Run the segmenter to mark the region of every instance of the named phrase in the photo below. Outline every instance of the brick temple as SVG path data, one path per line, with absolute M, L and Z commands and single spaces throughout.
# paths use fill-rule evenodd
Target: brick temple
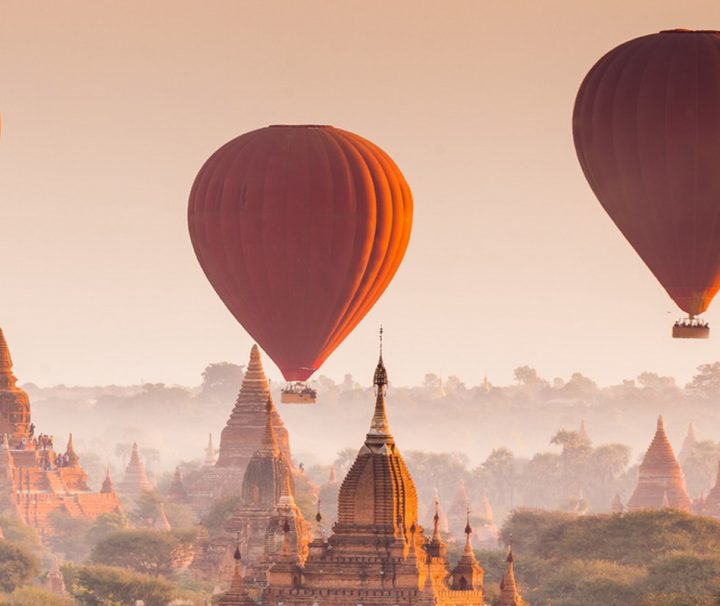
M 16 378 L 12 371 L 12 358 L 2 329 L 0 329 L 0 432 L 3 436 L 0 448 L 0 501 L 2 507 L 15 513 L 19 519 L 36 531 L 41 538 L 54 534 L 50 513 L 61 512 L 76 518 L 96 519 L 100 514 L 121 512 L 121 505 L 111 483 L 106 482 L 100 492 L 93 492 L 88 485 L 88 476 L 82 467 L 74 446 L 71 433 L 64 451 L 56 449 L 52 436 L 36 432 L 31 420 L 30 401 L 27 393 L 16 385 Z

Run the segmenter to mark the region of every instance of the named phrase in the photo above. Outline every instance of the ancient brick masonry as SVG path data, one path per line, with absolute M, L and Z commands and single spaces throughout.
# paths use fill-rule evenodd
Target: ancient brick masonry
M 70 434 L 65 453 L 54 451 L 54 440 L 46 434 L 35 435 L 30 416 L 30 403 L 27 394 L 15 386 L 16 379 L 12 373 L 12 361 L 4 335 L 0 329 L 0 430 L 3 434 L 0 450 L 0 504 L 14 512 L 25 523 L 35 529 L 41 538 L 52 535 L 55 531 L 50 521 L 50 513 L 63 512 L 73 517 L 96 518 L 103 513 L 121 512 L 121 504 L 112 487 L 99 493 L 92 492 L 87 484 L 88 476 L 82 468 Z
M 272 401 L 268 381 L 263 370 L 259 347 L 253 345 L 248 366 L 234 407 L 225 427 L 222 432 L 218 459 L 213 466 L 207 466 L 195 481 L 187 485 L 189 498 L 194 508 L 200 512 L 207 510 L 213 501 L 221 497 L 239 494 L 245 470 L 251 458 L 260 446 L 265 426 L 265 411 L 268 400 Z M 273 405 L 273 426 L 278 446 L 287 464 L 292 466 L 288 432 L 277 410 Z
M 633 511 L 645 509 L 661 509 L 666 505 L 671 508 L 689 512 L 692 504 L 688 495 L 682 470 L 675 456 L 664 429 L 663 417 L 658 417 L 656 433 L 639 468 L 639 478 L 637 486 L 627 505 L 628 511 Z
M 292 471 L 286 461 L 277 441 L 273 425 L 275 409 L 269 398 L 266 404 L 264 435 L 261 444 L 247 465 L 242 483 L 240 503 L 225 527 L 225 532 L 201 548 L 201 553 L 193 564 L 193 568 L 199 577 L 222 582 L 229 578 L 235 563 L 230 557 L 234 550 L 241 549 L 244 555 L 246 585 L 256 587 L 264 586 L 266 579 L 265 572 L 279 551 L 281 543 L 288 542 L 288 548 L 300 562 L 305 560 L 310 534 L 310 528 L 296 504 L 294 498 L 294 483 Z

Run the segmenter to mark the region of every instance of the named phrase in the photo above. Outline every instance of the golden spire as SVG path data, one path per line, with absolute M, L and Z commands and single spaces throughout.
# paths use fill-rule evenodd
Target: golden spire
M 0 373 L 5 374 L 11 373 L 13 364 L 10 352 L 2 328 L 0 328 Z
M 499 606 L 518 606 L 524 604 L 517 589 L 517 586 L 514 574 L 514 559 L 512 551 L 512 542 L 508 547 L 508 554 L 506 558 L 506 571 L 501 584 L 501 594 L 497 604 Z
M 440 541 L 441 537 L 440 536 L 439 523 L 440 519 L 439 510 L 439 502 L 437 499 L 435 502 L 435 513 L 433 519 L 433 523 L 434 523 L 432 539 L 434 541 Z
M 473 554 L 472 546 L 471 544 L 472 528 L 470 524 L 470 510 L 468 507 L 466 517 L 466 525 L 464 531 L 466 535 L 466 542 L 464 550 L 464 555 L 469 555 Z
M 280 453 L 273 426 L 273 405 L 272 400 L 268 397 L 266 404 L 266 416 L 265 429 L 260 448 L 258 452 L 262 452 L 274 455 L 279 457 Z
M 382 354 L 382 338 L 383 330 L 381 326 L 380 331 L 380 345 L 379 360 L 374 375 L 373 382 L 376 393 L 376 399 L 375 408 L 368 437 L 374 436 L 389 437 L 391 436 L 385 408 L 385 395 L 387 391 L 388 381 L 387 372 L 384 365 Z

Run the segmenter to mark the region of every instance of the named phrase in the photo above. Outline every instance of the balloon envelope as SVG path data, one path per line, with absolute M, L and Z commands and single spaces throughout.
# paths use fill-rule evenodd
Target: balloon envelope
M 281 126 L 265 127 L 242 135 L 217 150 L 199 171 L 191 190 L 188 213 L 190 236 L 200 264 L 213 287 L 235 317 L 276 363 L 288 381 L 306 380 L 354 328 L 382 294 L 398 268 L 409 242 L 412 219 L 412 196 L 405 179 L 390 157 L 373 143 L 353 133 L 328 126 Z
M 585 175 L 598 199 L 617 226 L 680 308 L 692 316 L 704 312 L 720 286 L 720 37 L 717 32 L 673 30 L 634 39 L 612 50 L 599 60 L 586 76 L 577 95 L 573 118 L 573 132 L 578 157 Z

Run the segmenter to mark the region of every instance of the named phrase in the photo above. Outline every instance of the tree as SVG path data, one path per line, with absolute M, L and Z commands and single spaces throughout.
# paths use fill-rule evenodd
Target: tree
M 84 517 L 74 517 L 65 511 L 57 510 L 50 513 L 48 517 L 51 524 L 55 532 L 48 537 L 47 541 L 56 552 L 64 554 L 67 559 L 74 561 L 80 561 L 84 559 L 89 552 L 89 547 L 86 542 L 86 535 L 92 526 L 93 522 Z
M 156 577 L 169 575 L 185 563 L 192 552 L 192 544 L 195 537 L 194 532 L 178 531 L 163 532 L 144 530 L 123 530 L 109 535 L 98 543 L 93 550 L 90 558 L 93 563 L 128 568 L 140 573 Z
M 506 507 L 512 508 L 514 501 L 515 473 L 515 459 L 513 454 L 507 448 L 500 448 L 492 451 L 482 466 L 491 475 L 499 502 Z
M 137 600 L 142 600 L 146 606 L 167 606 L 173 595 L 173 588 L 169 583 L 163 580 L 112 567 L 93 565 L 76 568 L 69 571 L 73 596 L 84 606 L 122 606 L 130 604 L 135 604 Z
M 537 370 L 529 366 L 525 365 L 514 369 L 514 380 L 531 395 L 535 395 L 543 389 L 549 386 L 549 383 L 538 375 Z
M 0 540 L 0 589 L 8 592 L 12 592 L 18 587 L 30 582 L 38 573 L 39 563 L 35 557 L 25 548 L 21 546 L 12 544 L 6 541 Z
M 91 549 L 100 541 L 104 539 L 111 534 L 128 528 L 128 521 L 124 515 L 116 513 L 104 513 L 97 517 L 93 523 L 92 527 L 88 531 L 86 537 L 86 541 Z
M 27 587 L 18 588 L 11 594 L 6 597 L 0 597 L 0 606 L 73 606 L 74 602 L 70 597 L 65 598 L 57 596 L 49 592 L 39 588 L 26 586 Z
M 202 374 L 203 379 L 200 390 L 199 397 L 202 400 L 226 406 L 233 402 L 241 385 L 244 378 L 244 366 L 226 362 L 208 364 Z
M 707 492 L 714 484 L 716 480 L 718 471 L 718 463 L 720 460 L 720 446 L 714 442 L 709 440 L 696 442 L 682 466 L 690 495 L 694 497 L 702 491 Z
M 130 515 L 132 522 L 137 526 L 151 528 L 154 524 L 160 514 L 160 506 L 163 501 L 161 496 L 157 492 L 150 490 L 146 490 L 136 499 L 134 508 Z
M 697 368 L 698 372 L 686 386 L 686 390 L 691 393 L 703 398 L 710 399 L 717 397 L 720 393 L 720 362 L 716 362 L 709 364 L 703 364 Z
M 231 518 L 234 511 L 240 502 L 240 496 L 227 496 L 214 501 L 209 511 L 201 520 L 201 525 L 207 529 L 208 533 L 211 537 L 222 533 L 228 520 Z

